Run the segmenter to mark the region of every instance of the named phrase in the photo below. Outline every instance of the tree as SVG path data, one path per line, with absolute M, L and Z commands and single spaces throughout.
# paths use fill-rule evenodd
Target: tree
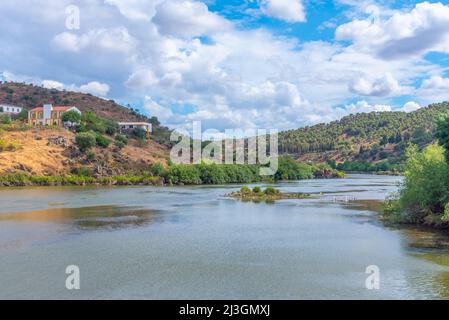
M 76 124 L 80 123 L 81 119 L 81 114 L 73 110 L 68 110 L 70 111 L 67 111 L 62 114 L 61 119 L 64 123 L 68 123 L 68 124 L 70 127 Z
M 132 135 L 137 138 L 143 140 L 146 138 L 146 132 L 143 128 L 139 127 L 135 127 L 132 131 Z
M 439 143 L 444 149 L 446 161 L 449 163 L 449 116 L 447 116 L 442 118 L 437 121 L 437 128 L 436 133 L 435 135 L 438 140 Z
M 78 134 L 77 134 L 75 138 L 75 143 L 82 152 L 83 152 L 95 146 L 96 144 L 96 138 L 94 134 L 89 132 L 83 132 Z
M 112 141 L 102 135 L 98 133 L 97 133 L 95 137 L 96 143 L 97 145 L 101 147 L 106 148 L 110 145 L 111 142 Z
M 6 114 L 2 114 L 1 116 L 0 114 L 0 124 L 11 124 L 11 118 L 10 116 Z
M 19 116 L 17 116 L 19 120 L 27 120 L 28 118 L 28 111 L 24 109 L 22 109 L 22 111 L 17 115 Z

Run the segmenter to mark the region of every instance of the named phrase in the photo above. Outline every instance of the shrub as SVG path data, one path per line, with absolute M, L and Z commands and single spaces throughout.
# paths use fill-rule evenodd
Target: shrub
M 20 145 L 16 142 L 10 142 L 3 140 L 0 139 L 0 152 L 5 151 L 14 151 L 18 149 Z
M 124 144 L 125 145 L 129 144 L 128 143 L 128 138 L 127 136 L 122 134 L 119 134 L 115 136 L 115 140 Z
M 22 111 L 17 115 L 17 119 L 21 120 L 24 121 L 22 120 L 27 120 L 28 118 L 28 111 L 26 109 L 22 109 Z
M 91 169 L 87 167 L 76 167 L 78 168 L 73 168 L 71 171 L 71 173 L 77 175 L 77 176 L 86 177 L 91 177 L 93 174 Z
M 139 127 L 137 127 L 132 130 L 132 135 L 136 138 L 142 140 L 144 140 L 146 137 L 146 132 L 143 128 Z
M 80 124 L 76 126 L 75 129 L 77 133 L 86 132 L 87 132 L 87 130 L 85 126 L 83 125 L 85 124 Z
M 11 124 L 12 120 L 11 122 L 11 117 L 8 115 L 4 114 L 0 114 L 0 124 L 4 124 L 8 125 Z
M 96 142 L 96 138 L 95 135 L 89 132 L 81 132 L 83 133 L 78 133 L 75 138 L 75 143 L 82 152 L 83 152 L 95 146 Z
M 121 149 L 126 146 L 125 145 L 123 142 L 119 141 L 115 141 L 114 144 L 116 147 L 116 148 Z
M 158 176 L 160 177 L 165 176 L 166 172 L 166 170 L 164 166 L 160 163 L 155 163 L 150 167 L 150 171 L 153 176 Z
M 259 186 L 255 186 L 257 187 L 254 187 L 252 191 L 254 192 L 252 193 L 261 193 L 262 191 L 262 190 Z
M 111 142 L 112 141 L 100 134 L 96 134 L 95 138 L 96 140 L 96 144 L 101 147 L 106 148 L 110 145 Z
M 249 187 L 245 186 L 241 188 L 240 192 L 243 194 L 247 194 L 251 193 L 251 189 Z
M 272 187 L 267 187 L 264 192 L 267 195 L 274 195 L 279 194 L 280 191 L 279 190 Z
M 91 151 L 87 153 L 87 159 L 91 161 L 94 160 L 95 160 L 96 156 L 97 155 L 93 152 Z
M 103 120 L 105 127 L 105 131 L 108 135 L 112 136 L 118 132 L 119 128 L 119 127 L 118 123 L 112 120 L 107 119 L 103 119 Z

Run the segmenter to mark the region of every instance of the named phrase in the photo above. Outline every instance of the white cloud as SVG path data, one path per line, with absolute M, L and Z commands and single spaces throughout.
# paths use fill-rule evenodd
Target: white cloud
M 401 87 L 397 80 L 393 77 L 391 73 L 387 73 L 379 78 L 371 80 L 366 78 L 362 77 L 350 83 L 349 87 L 350 91 L 360 95 L 367 96 L 377 96 L 381 97 L 393 95 L 397 95 L 405 93 L 407 89 L 403 87 Z
M 55 89 L 60 90 L 64 89 L 64 84 L 61 83 L 61 82 L 50 80 L 44 80 L 42 81 L 42 85 L 44 88 L 51 89 Z
M 270 17 L 276 18 L 290 23 L 305 22 L 306 18 L 305 9 L 302 0 L 261 0 L 260 7 L 262 13 Z
M 417 103 L 413 101 L 408 101 L 410 102 L 405 103 L 402 109 L 403 111 L 408 112 L 412 112 L 417 110 L 421 108 L 421 106 Z
M 125 84 L 129 87 L 137 89 L 150 89 L 159 82 L 152 70 L 148 69 L 141 69 L 131 74 Z
M 444 78 L 440 76 L 432 76 L 432 77 L 423 81 L 421 87 L 423 89 L 434 89 L 445 90 L 449 90 L 449 78 Z
M 130 35 L 126 27 L 118 27 L 117 28 L 107 29 L 99 29 L 91 30 L 85 34 L 79 35 L 69 32 L 64 32 L 57 35 L 53 38 L 53 44 L 59 49 L 67 51 L 77 52 L 87 48 L 106 51 L 127 53 L 134 49 L 136 45 L 136 41 Z
M 82 92 L 88 93 L 99 96 L 103 97 L 107 96 L 108 93 L 110 89 L 109 85 L 95 81 L 79 86 L 79 90 Z
M 162 106 L 156 102 L 149 96 L 145 96 L 144 105 L 144 110 L 150 117 L 155 116 L 161 121 L 165 123 L 169 122 L 169 121 L 173 120 L 172 117 L 174 116 L 170 108 L 169 108 Z
M 361 50 L 368 50 L 385 59 L 397 59 L 412 56 L 420 56 L 431 51 L 449 52 L 449 7 L 440 3 L 436 3 L 422 2 L 417 4 L 415 8 L 408 12 L 403 12 L 397 11 L 386 19 L 375 15 L 363 20 L 357 19 L 338 27 L 336 31 L 336 40 L 350 40 Z
M 113 98 L 126 103 L 130 101 L 143 103 L 150 115 L 158 115 L 165 124 L 183 126 L 189 120 L 204 120 L 204 126 L 220 128 L 253 127 L 287 129 L 336 119 L 349 113 L 391 110 L 392 98 L 409 93 L 410 99 L 422 105 L 449 97 L 449 90 L 445 89 L 445 78 L 431 78 L 445 73 L 444 67 L 424 60 L 419 52 L 446 50 L 444 36 L 446 29 L 438 32 L 437 25 L 445 26 L 445 6 L 429 4 L 419 6 L 415 9 L 388 10 L 372 5 L 373 1 L 337 0 L 356 6 L 345 17 L 354 21 L 339 27 L 336 38 L 351 40 L 351 44 L 344 42 L 303 40 L 301 32 L 283 34 L 270 30 L 270 25 L 245 24 L 239 19 L 229 19 L 209 10 L 205 2 L 189 0 L 167 0 L 163 2 L 147 0 L 80 0 L 78 4 L 82 13 L 81 30 L 64 31 L 64 9 L 72 0 L 41 1 L 39 6 L 33 5 L 35 0 L 1 0 L 0 7 L 3 17 L 0 21 L 0 29 L 17 30 L 13 33 L 1 33 L 0 71 L 11 71 L 5 78 L 42 84 L 42 77 L 60 84 L 47 82 L 48 87 L 62 85 L 68 90 L 84 91 Z M 278 5 L 277 18 L 292 22 L 305 20 L 304 1 L 265 1 L 261 6 L 268 10 Z M 423 41 L 418 37 L 423 31 L 436 33 L 431 36 L 436 42 Z M 421 88 L 408 87 L 423 78 L 428 78 Z M 189 112 L 180 112 L 173 106 L 192 106 Z M 413 48 L 403 51 L 404 41 L 409 41 Z M 363 99 L 367 99 L 339 109 L 335 107 Z M 399 29 L 391 21 L 404 20 Z M 33 23 L 33 28 L 23 28 L 24 23 Z M 371 19 L 359 19 L 367 14 L 372 14 Z M 301 5 L 286 6 L 286 2 Z M 415 105 L 407 104 L 407 110 Z
M 231 26 L 230 22 L 218 15 L 209 11 L 207 6 L 201 2 L 184 0 L 182 1 L 166 1 L 160 4 L 156 8 L 156 14 L 153 20 L 161 34 L 167 35 L 188 38 L 196 36 L 209 35 L 218 32 L 222 32 Z
M 115 5 L 122 15 L 129 19 L 134 20 L 149 20 L 154 16 L 155 12 L 155 6 L 164 0 L 105 0 L 105 4 Z
M 344 109 L 347 113 L 374 112 L 380 112 L 391 111 L 392 109 L 390 105 L 386 105 L 378 104 L 372 105 L 367 102 L 368 101 L 362 100 L 354 104 L 350 104 L 345 106 Z

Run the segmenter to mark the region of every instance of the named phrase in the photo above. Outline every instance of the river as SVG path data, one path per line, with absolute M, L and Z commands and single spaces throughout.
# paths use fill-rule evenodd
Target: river
M 300 200 L 284 200 L 273 203 L 242 202 L 224 197 L 227 193 L 238 190 L 241 186 L 153 187 L 102 187 L 16 188 L 0 189 L 0 299 L 115 299 L 417 299 L 444 299 L 449 297 L 449 238 L 444 234 L 423 229 L 387 227 L 378 220 L 379 202 L 396 190 L 401 177 L 363 175 L 348 175 L 346 179 L 298 181 L 271 185 L 284 191 L 313 193 L 311 198 Z M 67 290 L 65 268 L 75 264 L 80 270 L 80 290 Z M 366 267 L 375 265 L 379 271 L 379 290 L 368 290 L 365 284 L 367 278 Z

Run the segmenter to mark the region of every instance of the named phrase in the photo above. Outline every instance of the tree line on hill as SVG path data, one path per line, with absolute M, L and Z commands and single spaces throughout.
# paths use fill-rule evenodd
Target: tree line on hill
M 313 126 L 281 132 L 279 136 L 279 153 L 299 155 L 315 152 L 321 152 L 335 151 L 354 160 L 364 160 L 370 162 L 384 160 L 391 157 L 403 157 L 407 144 L 412 143 L 422 148 L 435 140 L 435 122 L 437 118 L 449 110 L 449 103 L 434 104 L 410 113 L 402 112 L 383 112 L 361 113 L 344 117 L 340 120 L 325 124 L 320 124 Z M 387 147 L 390 143 L 391 149 Z

